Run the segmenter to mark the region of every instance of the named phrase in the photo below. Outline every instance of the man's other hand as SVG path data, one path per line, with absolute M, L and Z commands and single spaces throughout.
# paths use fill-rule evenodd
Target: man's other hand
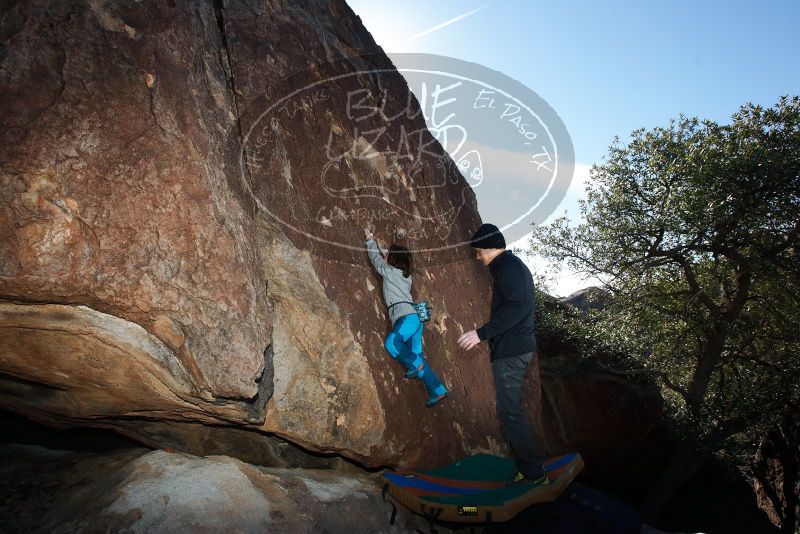
M 481 342 L 476 331 L 477 330 L 470 330 L 460 336 L 457 343 L 462 348 L 466 350 L 470 350 Z

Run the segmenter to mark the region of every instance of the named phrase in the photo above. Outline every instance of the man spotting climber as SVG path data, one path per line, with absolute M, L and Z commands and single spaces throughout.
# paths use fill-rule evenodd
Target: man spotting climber
M 544 486 L 549 484 L 539 457 L 536 452 L 533 429 L 523 408 L 524 391 L 523 386 L 525 371 L 537 352 L 534 330 L 534 317 L 535 309 L 533 279 L 528 267 L 510 251 L 505 249 L 506 245 L 503 235 L 495 225 L 483 224 L 472 237 L 471 246 L 475 249 L 476 259 L 489 268 L 493 281 L 490 320 L 480 328 L 466 332 L 459 337 L 458 343 L 461 348 L 469 350 L 484 340 L 489 342 L 491 364 L 496 391 L 496 409 L 503 436 L 511 447 L 519 472 L 513 482 L 532 483 Z

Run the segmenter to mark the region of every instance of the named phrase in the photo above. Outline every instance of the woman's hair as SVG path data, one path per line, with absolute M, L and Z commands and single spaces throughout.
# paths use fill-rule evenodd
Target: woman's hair
M 414 269 L 413 260 L 413 256 L 409 249 L 404 246 L 396 244 L 392 244 L 389 248 L 386 258 L 388 264 L 399 269 L 403 272 L 404 277 L 408 278 L 412 273 Z

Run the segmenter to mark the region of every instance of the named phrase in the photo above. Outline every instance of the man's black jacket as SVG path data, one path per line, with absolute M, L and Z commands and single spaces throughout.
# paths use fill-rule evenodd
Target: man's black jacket
M 535 306 L 533 281 L 531 273 L 525 264 L 510 251 L 506 250 L 494 258 L 488 266 L 493 279 L 493 288 L 490 321 L 476 330 L 480 340 L 488 340 L 492 360 L 519 355 L 537 350 L 534 329 Z

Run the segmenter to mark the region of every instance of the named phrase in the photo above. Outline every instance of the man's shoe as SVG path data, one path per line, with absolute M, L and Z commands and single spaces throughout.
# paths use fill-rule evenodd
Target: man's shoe
M 520 472 L 519 471 L 511 483 L 513 485 L 527 484 L 545 487 L 550 485 L 550 481 L 546 475 L 544 475 L 536 480 L 527 477 Z
M 426 407 L 431 408 L 437 405 L 449 395 L 446 391 L 442 394 L 437 396 L 433 396 L 429 397 L 426 403 Z

